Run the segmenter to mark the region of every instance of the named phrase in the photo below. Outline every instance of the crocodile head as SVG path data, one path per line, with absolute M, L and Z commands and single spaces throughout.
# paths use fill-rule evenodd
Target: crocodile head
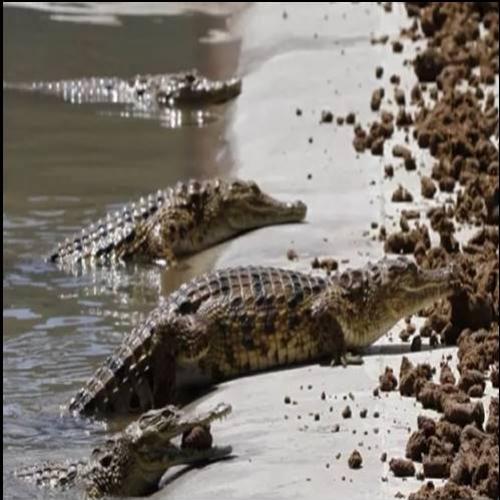
M 307 209 L 306 205 L 301 201 L 285 202 L 280 201 L 264 193 L 254 181 L 246 181 L 236 180 L 231 182 L 226 182 L 221 185 L 221 193 L 224 210 L 225 218 L 229 226 L 234 230 L 245 230 L 270 225 L 292 222 L 299 222 L 305 219 Z
M 237 78 L 233 78 L 226 80 L 212 80 L 202 76 L 196 70 L 169 76 L 168 84 L 162 87 L 157 93 L 157 100 L 159 105 L 164 106 L 211 104 L 221 103 L 229 100 L 237 96 L 241 93 L 241 79 Z
M 452 266 L 432 270 L 419 268 L 414 262 L 405 258 L 384 259 L 375 264 L 371 264 L 360 270 L 347 270 L 334 278 L 340 286 L 340 299 L 338 299 L 338 319 L 346 331 L 348 343 L 352 346 L 367 346 L 376 340 L 401 319 L 431 305 L 439 299 L 449 296 L 454 290 L 456 283 L 456 273 Z
M 112 472 L 120 478 L 119 491 L 105 491 L 106 495 L 112 493 L 123 495 L 141 495 L 156 488 L 161 477 L 169 467 L 177 465 L 194 463 L 200 461 L 217 459 L 229 455 L 232 450 L 230 446 L 222 447 L 210 446 L 201 448 L 189 447 L 172 443 L 172 439 L 186 435 L 198 427 L 207 428 L 211 422 L 225 418 L 231 411 L 231 405 L 220 403 L 208 411 L 194 415 L 188 414 L 172 405 L 155 410 L 148 411 L 127 427 L 120 437 L 124 444 L 119 444 L 120 459 L 117 458 L 114 446 L 103 454 L 99 451 L 100 457 L 99 463 L 103 464 L 103 457 L 108 465 L 107 470 Z
M 305 217 L 307 209 L 306 205 L 300 201 L 287 202 L 278 200 L 263 192 L 254 181 L 214 179 L 213 180 L 197 181 L 192 180 L 187 183 L 179 183 L 175 188 L 175 196 L 183 200 L 177 219 L 180 221 L 178 230 L 174 236 L 170 236 L 171 244 L 176 255 L 184 255 L 193 253 L 193 249 L 200 250 L 231 238 L 240 233 L 269 225 L 302 221 Z M 193 218 L 196 223 L 180 227 L 182 221 L 186 217 Z
M 210 423 L 223 418 L 231 412 L 231 406 L 221 403 L 206 412 L 195 415 L 188 414 L 171 405 L 145 413 L 140 418 L 129 425 L 124 431 L 93 450 L 89 461 L 66 465 L 47 465 L 17 472 L 17 476 L 35 480 L 40 485 L 66 488 L 80 483 L 84 485 L 89 498 L 98 498 L 105 496 L 143 496 L 155 491 L 163 474 L 172 466 L 222 458 L 230 454 L 232 450 L 230 446 L 220 447 L 211 445 L 211 437 L 208 430 Z M 208 442 L 200 440 L 187 443 L 173 444 L 171 440 L 185 435 L 200 428 L 209 437 Z

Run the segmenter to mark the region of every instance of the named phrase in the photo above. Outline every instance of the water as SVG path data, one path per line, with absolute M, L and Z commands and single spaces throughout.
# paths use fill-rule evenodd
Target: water
M 60 409 L 133 325 L 158 302 L 158 298 L 189 277 L 209 267 L 210 262 L 184 263 L 168 273 L 155 266 L 130 266 L 124 269 L 97 271 L 80 276 L 69 275 L 42 260 L 53 245 L 73 231 L 103 215 L 105 211 L 181 179 L 229 174 L 233 163 L 229 142 L 225 140 L 226 130 L 232 118 L 232 104 L 210 110 L 202 125 L 183 117 L 128 116 L 125 109 L 108 106 L 72 106 L 55 98 L 8 90 L 4 92 L 4 191 L 3 224 L 4 276 L 3 280 L 4 400 L 4 498 L 30 498 L 44 493 L 22 484 L 11 476 L 13 468 L 47 459 L 82 457 L 103 432 L 102 425 L 59 418 Z M 196 68 L 213 77 L 227 77 L 235 73 L 237 56 L 221 58 L 218 49 L 228 53 L 227 44 L 199 42 L 214 30 L 224 30 L 225 16 L 176 12 L 150 14 L 148 7 L 136 6 L 132 16 L 100 15 L 76 6 L 73 14 L 10 7 L 4 9 L 4 82 L 26 82 L 99 75 L 131 76 L 137 73 L 161 73 Z

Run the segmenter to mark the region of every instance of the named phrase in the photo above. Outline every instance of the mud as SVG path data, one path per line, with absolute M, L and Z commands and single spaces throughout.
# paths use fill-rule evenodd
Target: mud
M 401 34 L 415 41 L 423 33 L 427 46 L 412 62 L 419 83 L 413 87 L 410 97 L 417 110 L 413 115 L 412 137 L 418 147 L 429 152 L 434 162 L 430 176 L 421 175 L 421 197 L 434 201 L 439 193 L 449 194 L 445 201 L 426 212 L 427 221 L 415 228 L 410 228 L 407 216 L 401 215 L 400 231 L 387 235 L 385 245 L 386 252 L 412 254 L 422 267 L 431 269 L 454 263 L 459 283 L 452 297 L 425 311 L 427 318 L 419 333 L 424 339 L 438 336 L 443 344 L 458 345 L 458 381 L 447 362 L 441 362 L 439 383 L 433 382 L 432 368 L 427 365 L 415 366 L 405 357 L 401 365 L 399 390 L 403 396 L 414 397 L 426 408 L 435 410 L 443 416 L 437 421 L 422 414 L 417 420 L 418 429 L 411 434 L 406 446 L 406 460 L 422 463 L 423 478 L 448 478 L 448 482 L 438 489 L 430 481 L 410 496 L 411 500 L 475 498 L 479 495 L 498 498 L 498 398 L 491 398 L 486 425 L 482 398 L 488 378 L 498 388 L 498 363 L 499 347 L 498 324 L 499 279 L 498 262 L 498 148 L 490 139 L 498 132 L 498 114 L 493 93 L 486 86 L 494 84 L 498 69 L 498 3 L 407 2 L 406 9 L 415 22 Z M 479 227 L 476 233 L 461 245 L 455 235 L 459 227 L 465 224 Z M 411 149 L 400 145 L 393 147 L 393 156 L 407 159 L 411 157 Z M 430 231 L 439 234 L 439 245 L 430 245 Z M 401 185 L 392 201 L 402 201 L 404 189 Z M 386 380 L 390 368 L 380 378 Z M 403 98 L 399 96 L 399 103 L 404 106 Z M 391 467 L 396 476 L 401 472 Z

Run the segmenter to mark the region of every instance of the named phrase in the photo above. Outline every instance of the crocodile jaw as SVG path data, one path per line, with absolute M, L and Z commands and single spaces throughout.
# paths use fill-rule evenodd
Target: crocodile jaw
M 263 193 L 262 193 L 257 200 L 242 200 L 236 203 L 229 209 L 227 217 L 228 224 L 233 230 L 244 231 L 270 225 L 286 223 L 300 222 L 304 220 L 307 212 L 307 207 L 303 202 L 298 200 L 293 202 L 283 202 Z
M 174 102 L 186 105 L 209 104 L 215 104 L 222 103 L 236 97 L 241 93 L 242 87 L 242 83 L 240 78 L 232 78 L 228 80 L 211 80 L 203 77 L 194 72 L 186 76 L 188 80 L 184 86 L 180 86 L 173 97 Z
M 175 445 L 170 440 L 200 426 L 207 427 L 215 420 L 221 420 L 231 413 L 233 407 L 224 403 L 219 403 L 208 411 L 196 414 L 185 414 L 180 409 L 173 413 L 174 406 L 168 406 L 163 409 L 150 411 L 143 415 L 152 417 L 147 427 L 141 430 L 140 435 L 134 437 L 132 447 L 135 451 L 136 463 L 135 469 L 124 478 L 123 491 L 129 495 L 135 490 L 142 494 L 152 486 L 156 485 L 161 477 L 169 467 L 177 465 L 188 464 L 209 460 L 216 460 L 229 455 L 232 451 L 232 446 L 211 446 L 204 449 L 189 448 Z M 131 435 L 138 432 L 135 422 L 125 431 Z
M 169 443 L 171 439 L 181 435 L 197 426 L 209 426 L 211 422 L 222 419 L 231 413 L 232 409 L 230 405 L 223 403 L 219 403 L 211 409 L 205 412 L 196 414 L 185 414 L 182 410 L 178 410 L 175 406 L 171 405 L 159 409 L 151 410 L 142 415 L 138 420 L 129 425 L 125 431 L 126 434 L 131 437 L 133 444 L 138 448 L 146 445 L 149 449 L 158 446 L 162 447 L 164 443 Z
M 365 272 L 354 277 L 347 271 L 340 276 L 349 275 L 343 287 L 345 296 L 336 306 L 339 321 L 343 328 L 347 347 L 366 347 L 380 338 L 402 318 L 413 314 L 450 295 L 455 288 L 455 269 L 451 266 L 433 270 L 427 270 L 417 267 L 412 261 L 401 258 L 381 261 L 379 265 L 367 267 Z

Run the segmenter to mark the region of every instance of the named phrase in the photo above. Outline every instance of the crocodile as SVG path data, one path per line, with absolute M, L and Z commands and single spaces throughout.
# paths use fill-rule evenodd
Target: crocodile
M 210 179 L 210 180 L 179 182 L 176 186 L 161 190 L 106 216 L 62 243 L 48 256 L 48 260 L 67 266 L 84 262 L 102 263 L 126 260 L 138 256 L 151 261 L 161 261 L 170 265 L 176 263 L 176 258 L 194 253 L 246 231 L 274 224 L 303 221 L 308 210 L 302 201 L 282 202 L 266 194 L 252 181 Z
M 69 411 L 76 414 L 103 415 L 114 413 L 131 413 L 158 406 L 175 400 L 176 368 L 198 369 L 214 382 L 273 368 L 313 362 L 329 357 L 333 364 L 362 362 L 360 356 L 350 356 L 350 350 L 359 350 L 370 345 L 384 334 L 401 318 L 417 312 L 454 292 L 456 274 L 453 265 L 433 270 L 423 269 L 410 260 L 401 257 L 396 259 L 385 259 L 358 269 L 350 269 L 326 277 L 269 267 L 241 267 L 224 269 L 203 275 L 182 285 L 126 336 L 121 345 L 101 366 L 69 403 Z
M 231 412 L 231 406 L 224 403 L 220 403 L 208 411 L 195 415 L 188 414 L 172 405 L 146 412 L 119 433 L 92 450 L 90 459 L 70 462 L 64 464 L 46 463 L 39 466 L 24 467 L 14 472 L 16 476 L 41 486 L 65 489 L 76 487 L 83 488 L 88 498 L 99 498 L 105 496 L 144 496 L 152 493 L 158 489 L 160 480 L 167 469 L 175 465 L 190 464 L 224 458 L 232 452 L 231 446 L 212 446 L 212 437 L 209 430 L 210 423 L 225 417 Z M 181 445 L 174 444 L 170 440 L 182 435 Z
M 210 80 L 194 70 L 172 74 L 138 75 L 130 79 L 124 79 L 116 77 L 95 77 L 47 82 L 19 83 L 5 83 L 3 88 L 28 91 L 57 96 L 68 102 L 76 104 L 116 104 L 129 105 L 142 110 L 148 110 L 168 108 L 196 107 L 222 103 L 237 97 L 241 92 L 241 79 L 235 77 L 225 80 Z

